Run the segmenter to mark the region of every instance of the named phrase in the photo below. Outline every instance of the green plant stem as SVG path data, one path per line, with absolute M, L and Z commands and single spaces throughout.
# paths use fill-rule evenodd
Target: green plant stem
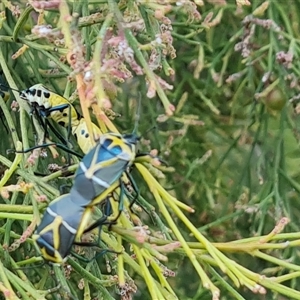
M 70 258 L 68 258 L 68 262 L 73 268 L 77 273 L 87 280 L 98 290 L 105 296 L 105 294 L 108 298 L 106 299 L 110 299 L 110 296 L 107 291 L 104 287 L 108 287 L 115 284 L 115 282 L 112 278 L 112 280 L 101 280 L 98 278 L 94 276 L 89 272 L 87 271 L 72 259 Z

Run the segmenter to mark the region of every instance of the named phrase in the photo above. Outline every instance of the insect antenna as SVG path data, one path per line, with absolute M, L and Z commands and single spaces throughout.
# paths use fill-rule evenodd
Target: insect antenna
M 83 156 L 65 146 L 65 145 L 57 143 L 47 143 L 39 145 L 38 145 L 28 148 L 24 150 L 18 151 L 13 149 L 9 149 L 8 148 L 7 153 L 27 153 L 32 151 L 35 149 L 41 148 L 45 148 L 51 146 L 56 146 L 56 147 L 65 151 L 68 153 L 72 154 L 80 158 L 84 157 Z
M 2 83 L 0 83 L 0 87 L 2 87 L 10 90 L 15 91 L 19 93 L 22 91 L 13 88 L 9 86 Z

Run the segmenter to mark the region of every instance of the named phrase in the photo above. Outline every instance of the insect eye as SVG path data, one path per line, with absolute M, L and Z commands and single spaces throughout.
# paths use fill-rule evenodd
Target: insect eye
M 20 98 L 27 100 L 27 97 L 25 92 L 20 92 L 19 94 Z

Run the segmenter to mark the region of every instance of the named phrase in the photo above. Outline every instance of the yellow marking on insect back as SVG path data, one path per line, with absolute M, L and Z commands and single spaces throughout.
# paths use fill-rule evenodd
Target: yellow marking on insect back
M 123 160 L 128 162 L 129 164 L 133 162 L 135 158 L 135 149 L 134 145 L 128 145 L 127 141 L 120 136 L 108 135 L 110 136 L 104 136 L 102 135 L 100 139 L 99 145 L 95 151 L 95 152 L 89 167 L 88 168 L 84 165 L 82 164 L 80 165 L 85 167 L 84 168 L 85 175 L 88 179 L 92 179 L 94 175 L 94 173 L 98 171 L 103 168 L 109 167 L 111 166 L 119 160 Z M 120 147 L 122 150 L 120 154 L 118 154 L 114 157 L 108 160 L 97 163 L 98 158 L 100 149 L 102 144 L 105 142 L 105 139 L 108 139 L 112 141 L 110 145 L 108 146 L 108 150 L 110 150 L 114 148 L 115 147 Z
M 87 126 L 85 119 L 82 118 L 77 125 L 73 125 L 73 122 L 72 125 L 72 134 L 76 137 L 78 145 L 85 154 L 89 152 L 89 151 L 93 149 L 94 145 L 91 141 Z M 93 133 L 92 131 L 94 141 L 98 141 L 99 140 L 102 133 L 100 129 L 93 123 L 92 122 L 92 127 Z
M 36 243 L 39 238 L 43 239 L 43 235 L 49 233 L 47 232 L 52 232 L 53 238 L 53 244 L 54 244 L 51 250 L 52 252 L 53 250 L 53 256 L 48 253 L 47 250 L 50 250 L 45 246 L 41 247 L 39 246 L 42 256 L 45 260 L 53 262 L 53 263 L 62 264 L 64 260 L 63 258 L 57 249 L 59 249 L 60 244 L 59 227 L 62 223 L 62 218 L 58 215 L 54 220 L 54 221 L 44 228 L 43 229 L 39 234 L 34 234 L 32 237 Z
M 119 186 L 119 182 L 117 181 L 116 181 L 108 188 L 92 201 L 91 200 L 90 204 L 87 206 L 92 208 L 94 206 L 100 203 L 104 200 L 105 200 L 107 196 Z M 79 234 L 78 235 L 79 237 Z
M 103 168 L 109 167 L 110 166 L 114 164 L 118 159 L 117 157 L 116 157 L 109 160 L 98 163 L 92 162 L 92 163 L 89 168 L 86 168 L 86 165 L 85 168 L 85 177 L 89 179 L 92 179 L 95 173 L 96 172 Z
M 59 249 L 60 245 L 60 240 L 59 227 L 61 226 L 63 222 L 63 218 L 61 216 L 57 215 L 51 223 L 43 228 L 40 232 L 40 236 L 49 232 L 52 231 L 53 239 L 53 246 L 55 249 Z
M 50 261 L 57 264 L 62 264 L 64 261 L 63 257 L 60 254 L 57 250 L 54 250 L 54 256 L 49 255 L 47 252 L 47 251 L 46 247 L 44 247 L 40 249 L 42 255 L 45 260 Z
M 75 240 L 78 241 L 79 241 L 79 239 L 82 235 L 84 231 L 87 227 L 90 221 L 91 221 L 92 211 L 92 207 L 87 207 L 82 218 L 76 234 Z M 102 200 L 102 197 L 101 198 Z M 101 200 L 100 201 L 101 203 Z
M 71 121 L 71 126 L 77 126 L 79 123 L 78 114 L 75 108 L 74 107 L 68 100 L 61 96 L 55 93 L 51 92 L 51 95 L 49 100 L 52 108 L 58 107 L 62 105 L 68 105 L 67 107 L 62 110 L 63 111 L 57 110 L 53 111 L 50 115 L 53 120 L 59 124 L 65 127 L 68 127 Z

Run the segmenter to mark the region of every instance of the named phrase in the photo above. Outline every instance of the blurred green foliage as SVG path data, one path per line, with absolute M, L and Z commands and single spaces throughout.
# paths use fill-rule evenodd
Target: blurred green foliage
M 113 122 L 121 132 L 131 132 L 133 128 L 137 102 L 140 92 L 142 100 L 139 132 L 143 135 L 142 146 L 143 150 L 157 149 L 160 157 L 176 170 L 161 180 L 162 185 L 179 199 L 195 209 L 195 213 L 187 215 L 189 219 L 209 241 L 220 243 L 267 235 L 284 216 L 291 221 L 283 228 L 288 235 L 279 236 L 278 242 L 294 241 L 293 245 L 272 250 L 267 247 L 265 252 L 270 255 L 269 259 L 259 256 L 253 249 L 224 251 L 227 256 L 255 273 L 271 277 L 293 274 L 282 283 L 289 288 L 299 290 L 298 258 L 300 205 L 299 198 L 300 187 L 299 112 L 300 87 L 299 83 L 300 39 L 299 33 L 300 1 L 271 1 L 249 0 L 249 6 L 240 4 L 248 1 L 218 0 L 197 1 L 198 6 L 192 1 L 132 1 L 116 1 L 128 26 L 136 35 L 140 49 L 163 88 L 164 98 L 153 86 L 144 66 L 142 76 L 137 75 L 128 61 L 123 62 L 126 69 L 117 70 L 123 75 L 106 73 L 102 77 L 106 92 L 112 104 L 112 110 L 118 115 Z M 62 37 L 52 36 L 63 44 L 55 46 L 49 35 L 42 39 L 42 29 L 32 32 L 32 28 L 36 25 L 39 14 L 32 10 L 20 28 L 16 29 L 17 19 L 14 14 L 18 9 L 4 0 L 0 7 L 4 14 L 0 16 L 1 23 L 0 38 L 3 60 L 0 65 L 6 65 L 18 89 L 23 89 L 41 81 L 61 95 L 71 96 L 75 89 L 74 74 L 66 61 Z M 212 295 L 201 283 L 189 260 L 181 252 L 169 256 L 168 268 L 177 274 L 169 280 L 179 299 L 211 299 Z M 80 17 L 98 13 L 96 21 L 79 19 L 78 25 L 85 48 L 86 62 L 91 60 L 98 34 L 109 10 L 107 1 L 68 1 L 70 11 L 79 13 Z M 205 268 L 214 284 L 221 290 L 220 299 L 278 299 L 277 290 L 265 284 L 266 294 L 259 295 L 245 287 L 235 287 L 228 276 L 206 261 Z M 0 153 L 13 161 L 12 154 L 6 155 L 6 150 L 14 147 L 11 136 L 5 126 L 1 125 Z M 133 299 L 149 299 L 145 284 L 132 270 L 127 270 L 139 288 Z M 60 27 L 58 10 L 56 6 L 45 13 L 45 23 L 53 26 L 53 32 Z M 31 124 L 27 114 L 19 116 L 17 111 L 10 111 L 18 133 L 25 129 L 22 124 Z M 2 231 L 11 226 L 16 233 L 21 234 L 30 223 L 11 223 L 5 219 L 1 221 Z M 16 261 L 27 254 L 25 245 L 13 254 Z M 11 57 L 24 44 L 30 48 L 15 59 Z M 57 179 L 52 184 L 55 188 L 63 183 L 70 183 L 69 179 Z M 10 245 L 14 239 L 5 234 L 1 245 Z M 188 241 L 190 232 L 178 222 L 182 234 Z M 16 203 L 31 202 L 27 194 L 16 199 Z M 175 106 L 175 114 L 166 113 L 168 102 Z M 14 174 L 6 184 L 15 184 L 21 178 Z M 39 171 L 45 171 L 48 160 L 40 160 Z M 34 143 L 33 128 L 28 126 L 29 142 Z M 292 264 L 288 266 L 271 260 L 270 256 Z M 19 1 L 21 15 L 24 14 L 26 1 Z M 120 26 L 116 17 L 112 26 Z M 6 103 L 9 107 L 13 100 L 12 96 Z M 290 299 L 294 296 L 286 292 L 286 299 Z M 152 197 L 141 185 L 141 191 Z M 9 204 L 13 197 L 2 201 Z M 108 45 L 104 45 L 102 51 L 106 53 Z M 38 5 L 38 1 L 32 1 L 32 5 Z M 131 76 L 125 77 L 127 70 Z M 9 85 L 12 80 L 6 78 Z

